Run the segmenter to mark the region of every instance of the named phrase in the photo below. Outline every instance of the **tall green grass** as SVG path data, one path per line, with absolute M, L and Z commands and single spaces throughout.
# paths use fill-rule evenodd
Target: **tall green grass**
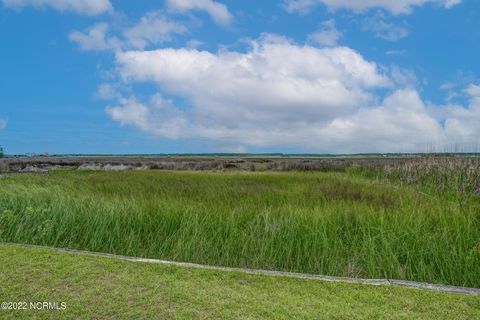
M 480 204 L 477 196 L 447 197 L 443 192 L 424 194 L 415 187 L 388 183 L 384 180 L 369 179 L 352 173 L 285 172 L 269 173 L 220 173 L 141 171 L 120 172 L 66 171 L 40 175 L 13 175 L 0 177 L 0 241 L 58 246 L 136 256 L 218 265 L 291 271 L 344 276 L 405 279 L 476 287 L 480 287 Z

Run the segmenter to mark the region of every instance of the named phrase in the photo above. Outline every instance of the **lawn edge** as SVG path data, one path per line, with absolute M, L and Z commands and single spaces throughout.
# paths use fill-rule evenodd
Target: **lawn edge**
M 4 242 L 0 242 L 0 246 L 8 246 L 30 248 L 44 249 L 81 255 L 95 256 L 132 262 L 148 263 L 153 264 L 171 265 L 181 267 L 211 270 L 231 272 L 239 272 L 248 274 L 291 278 L 315 280 L 329 282 L 335 282 L 352 283 L 379 286 L 383 285 L 435 291 L 454 294 L 475 295 L 480 295 L 480 289 L 446 285 L 403 280 L 387 279 L 369 279 L 331 276 L 280 271 L 256 269 L 215 266 L 184 262 L 179 262 L 166 260 L 135 257 L 98 252 L 38 245 Z

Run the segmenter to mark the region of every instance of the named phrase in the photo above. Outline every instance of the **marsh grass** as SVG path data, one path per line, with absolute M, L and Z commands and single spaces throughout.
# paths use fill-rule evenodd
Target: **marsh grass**
M 290 271 L 343 276 L 404 279 L 476 287 L 480 287 L 480 203 L 475 195 L 445 196 L 445 191 L 439 190 L 425 194 L 421 186 L 390 183 L 383 178 L 367 177 L 364 172 L 325 173 L 317 172 L 232 173 L 141 171 L 117 172 L 82 171 L 54 171 L 47 175 L 21 175 L 0 177 L 0 240 L 10 242 L 29 243 L 206 264 Z

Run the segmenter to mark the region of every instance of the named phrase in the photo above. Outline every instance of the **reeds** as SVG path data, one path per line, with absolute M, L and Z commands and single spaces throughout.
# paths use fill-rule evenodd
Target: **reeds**
M 143 171 L 114 172 L 94 171 L 59 171 L 44 175 L 3 176 L 0 180 L 0 240 L 4 241 L 58 246 L 136 256 L 218 265 L 291 271 L 342 276 L 377 278 L 391 278 L 480 287 L 480 204 L 476 195 L 455 193 L 448 197 L 448 190 L 422 188 L 430 185 L 430 180 L 417 173 L 419 167 L 395 167 L 381 174 L 371 171 L 322 172 L 230 173 Z M 464 185 L 469 191 L 467 171 L 454 175 L 455 184 L 445 183 L 445 187 Z

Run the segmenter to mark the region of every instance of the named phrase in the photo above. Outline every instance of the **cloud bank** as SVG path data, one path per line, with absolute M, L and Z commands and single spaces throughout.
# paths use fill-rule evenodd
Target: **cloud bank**
M 374 62 L 368 61 L 357 52 L 347 47 L 330 47 L 318 48 L 293 43 L 279 36 L 267 35 L 253 42 L 247 52 L 222 50 L 216 53 L 191 49 L 161 49 L 150 51 L 129 51 L 116 53 L 117 70 L 123 82 L 129 85 L 140 83 L 156 83 L 159 92 L 146 101 L 141 101 L 134 96 L 120 99 L 105 110 L 111 117 L 123 125 L 134 126 L 151 135 L 173 139 L 207 139 L 232 149 L 247 149 L 251 147 L 293 147 L 316 152 L 388 152 L 425 150 L 426 145 L 452 143 L 476 143 L 480 137 L 480 86 L 471 85 L 464 93 L 470 98 L 467 106 L 453 105 L 433 106 L 424 102 L 416 90 L 399 85 L 392 74 L 385 74 Z M 165 96 L 184 100 L 188 106 L 180 108 Z M 382 98 L 381 91 L 390 91 Z

